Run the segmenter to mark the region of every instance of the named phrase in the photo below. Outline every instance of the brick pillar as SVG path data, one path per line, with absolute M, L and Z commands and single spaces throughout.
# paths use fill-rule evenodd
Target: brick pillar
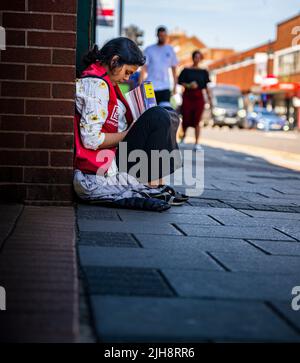
M 72 201 L 73 124 L 74 100 L 74 85 L 76 74 L 75 66 L 76 60 L 76 34 L 77 0 L 0 0 L 0 23 L 6 30 L 6 50 L 1 51 L 0 70 L 0 199 L 14 201 L 62 203 Z

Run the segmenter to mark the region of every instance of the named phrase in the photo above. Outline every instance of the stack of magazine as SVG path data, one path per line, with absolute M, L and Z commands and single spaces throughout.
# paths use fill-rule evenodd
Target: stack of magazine
M 131 91 L 125 94 L 126 99 L 129 105 L 133 115 L 134 120 L 136 120 L 147 110 L 153 107 L 157 106 L 156 97 L 155 99 L 155 94 L 152 82 L 147 81 L 142 83 L 142 84 Z

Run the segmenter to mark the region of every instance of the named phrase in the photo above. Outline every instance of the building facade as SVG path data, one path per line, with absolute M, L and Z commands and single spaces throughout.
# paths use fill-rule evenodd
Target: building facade
M 174 48 L 178 58 L 180 68 L 191 65 L 192 59 L 191 60 L 193 51 L 197 50 L 201 51 L 204 57 L 203 62 L 203 67 L 207 67 L 211 63 L 235 53 L 233 49 L 217 48 L 210 48 L 201 41 L 198 37 L 194 36 L 189 37 L 182 31 L 177 30 L 173 32 L 169 35 L 169 42 Z
M 298 125 L 300 119 L 299 114 L 300 80 L 300 14 L 277 24 L 277 38 L 262 45 L 246 51 L 240 52 L 220 60 L 209 65 L 213 81 L 217 83 L 229 84 L 237 86 L 241 89 L 244 94 L 248 94 L 259 95 L 263 105 L 269 105 L 279 113 L 288 119 L 292 128 Z

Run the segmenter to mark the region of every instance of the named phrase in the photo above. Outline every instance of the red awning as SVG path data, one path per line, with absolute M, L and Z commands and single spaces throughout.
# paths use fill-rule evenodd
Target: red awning
M 275 93 L 286 93 L 287 97 L 292 97 L 298 95 L 300 91 L 300 83 L 294 82 L 280 82 L 270 85 L 266 85 L 262 86 L 262 92 L 267 94 L 270 93 L 270 94 Z

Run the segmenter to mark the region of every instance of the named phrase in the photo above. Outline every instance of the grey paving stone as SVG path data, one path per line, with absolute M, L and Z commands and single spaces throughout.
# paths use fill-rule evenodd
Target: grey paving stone
M 96 206 L 90 205 L 78 205 L 77 208 L 77 217 L 80 219 L 101 220 L 121 221 L 120 220 L 118 216 L 117 212 L 108 208 L 104 208 Z
M 168 235 L 182 235 L 179 231 L 170 224 L 164 223 L 158 223 L 154 224 L 149 222 L 142 222 L 138 223 L 134 222 L 121 222 L 107 221 L 106 220 L 104 224 L 103 221 L 79 219 L 78 221 L 79 231 L 102 232 L 110 232 L 135 233 L 155 234 Z
M 92 296 L 91 301 L 95 319 L 97 335 L 102 342 L 196 342 L 205 339 L 221 339 L 235 341 L 300 341 L 300 336 L 268 308 L 263 303 L 206 300 L 206 301 L 193 299 L 126 297 Z
M 300 221 L 297 226 L 289 227 L 291 226 L 283 226 L 278 227 L 278 231 L 279 230 L 292 237 L 295 238 L 300 241 Z
M 234 254 L 230 252 L 212 252 L 212 255 L 224 264 L 228 268 L 232 271 L 240 271 L 251 272 L 276 274 L 293 274 L 300 273 L 300 257 L 281 256 L 261 255 L 256 254 L 256 255 L 251 254 L 247 255 L 237 252 Z
M 197 225 L 187 224 L 178 224 L 178 227 L 189 236 L 215 237 L 229 238 L 248 239 L 259 239 L 282 240 L 293 241 L 294 239 L 286 236 L 282 233 L 277 231 L 270 227 L 263 227 L 259 228 L 255 227 L 218 226 L 210 227 L 202 227 Z
M 79 237 L 79 244 L 82 245 L 92 246 L 107 247 L 128 247 L 135 248 L 140 247 L 138 243 L 132 234 L 125 233 L 103 232 L 102 233 L 96 232 L 80 232 Z
M 249 202 L 241 202 L 231 201 L 226 203 L 231 207 L 232 208 L 233 208 L 237 209 L 242 210 L 242 209 L 246 211 L 250 210 L 254 210 L 254 207 L 249 204 Z
M 273 255 L 300 256 L 300 243 L 298 242 L 290 242 L 268 241 L 252 240 L 248 240 L 252 243 L 267 252 Z
M 84 272 L 87 282 L 89 294 L 94 295 L 105 295 L 128 296 L 154 296 L 167 297 L 174 296 L 173 292 L 167 284 L 162 275 L 157 270 L 148 268 L 130 268 L 88 266 L 84 268 Z
M 189 204 L 194 207 L 198 207 L 209 208 L 209 207 L 216 208 L 230 208 L 226 203 L 218 200 L 204 199 L 198 199 L 192 198 L 189 200 Z
M 290 301 L 290 295 L 292 287 L 299 282 L 299 275 L 294 274 L 278 275 L 274 274 L 268 275 L 254 273 L 236 272 L 181 270 L 180 272 L 172 270 L 164 269 L 162 271 L 170 283 L 180 296 L 189 297 L 211 298 L 222 299 L 259 300 L 263 301 L 267 300 L 272 301 Z
M 291 219 L 300 221 L 300 213 L 290 213 L 278 212 L 274 211 L 274 212 L 263 211 L 241 210 L 241 212 L 245 212 L 244 213 L 256 218 L 262 218 L 273 219 L 271 218 L 280 219 Z
M 135 234 L 136 237 L 144 248 L 150 248 L 172 250 L 182 250 L 193 249 L 197 251 L 206 251 L 210 252 L 215 251 L 238 251 L 242 250 L 246 253 L 263 253 L 255 248 L 245 241 L 240 239 L 211 238 L 205 237 L 172 236 L 172 238 L 165 236 L 147 235 L 139 234 Z
M 281 197 L 277 197 L 275 198 L 273 197 L 269 198 L 269 203 L 275 206 L 288 206 L 292 207 L 293 206 L 299 206 L 300 200 L 299 195 L 296 195 L 292 196 L 285 194 L 287 195 L 281 195 Z
M 159 268 L 168 267 L 176 269 L 186 268 L 188 267 L 203 270 L 223 270 L 214 260 L 204 253 L 193 250 L 180 251 L 172 250 L 160 250 L 158 254 L 156 249 L 148 249 L 108 248 L 81 246 L 79 246 L 79 255 L 82 266 L 104 266 L 127 267 L 136 267 Z
M 123 222 L 132 221 L 142 222 L 161 223 L 181 223 L 179 222 L 188 223 L 193 223 L 203 225 L 220 225 L 220 224 L 208 216 L 204 215 L 193 215 L 192 219 L 191 216 L 187 214 L 171 214 L 167 213 L 155 214 L 154 213 L 145 215 L 141 213 L 126 213 L 126 211 L 118 212 Z
M 277 210 L 275 206 L 267 204 L 257 203 L 249 202 L 248 205 L 242 206 L 240 204 L 236 203 L 230 203 L 231 206 L 236 208 L 239 209 L 251 210 L 264 211 L 275 211 Z
M 279 228 L 280 226 L 285 227 L 293 227 L 298 222 L 294 220 L 282 219 L 276 218 L 278 219 L 266 218 L 254 218 L 249 216 L 243 215 L 237 217 L 225 216 L 227 215 L 223 216 L 215 216 L 215 220 L 216 218 L 220 223 L 225 225 L 226 226 L 239 226 L 243 227 L 247 226 L 268 227 L 274 227 Z
M 296 311 L 293 310 L 291 306 L 291 302 L 292 296 L 289 302 L 275 302 L 271 304 L 277 309 L 290 323 L 290 324 L 296 328 L 300 335 L 300 310 Z M 300 283 L 297 283 L 299 284 L 294 286 L 300 286 Z
M 289 206 L 291 207 L 281 206 L 273 206 L 274 210 L 278 212 L 284 212 L 295 213 L 299 213 L 300 211 L 299 207 L 295 207 Z
M 201 199 L 205 198 L 206 199 L 215 199 L 220 200 L 218 199 L 225 200 L 232 200 L 249 201 L 249 198 L 254 197 L 254 193 L 238 192 L 232 191 L 227 191 L 225 192 L 221 190 L 205 190 L 203 194 L 201 195 Z
M 241 216 L 245 215 L 243 213 L 232 208 L 210 208 L 212 207 L 207 208 L 195 207 L 184 205 L 184 206 L 176 208 L 174 207 L 167 211 L 166 213 L 171 214 L 175 214 L 204 215 L 213 215 L 211 216 L 220 215 L 237 216 Z

